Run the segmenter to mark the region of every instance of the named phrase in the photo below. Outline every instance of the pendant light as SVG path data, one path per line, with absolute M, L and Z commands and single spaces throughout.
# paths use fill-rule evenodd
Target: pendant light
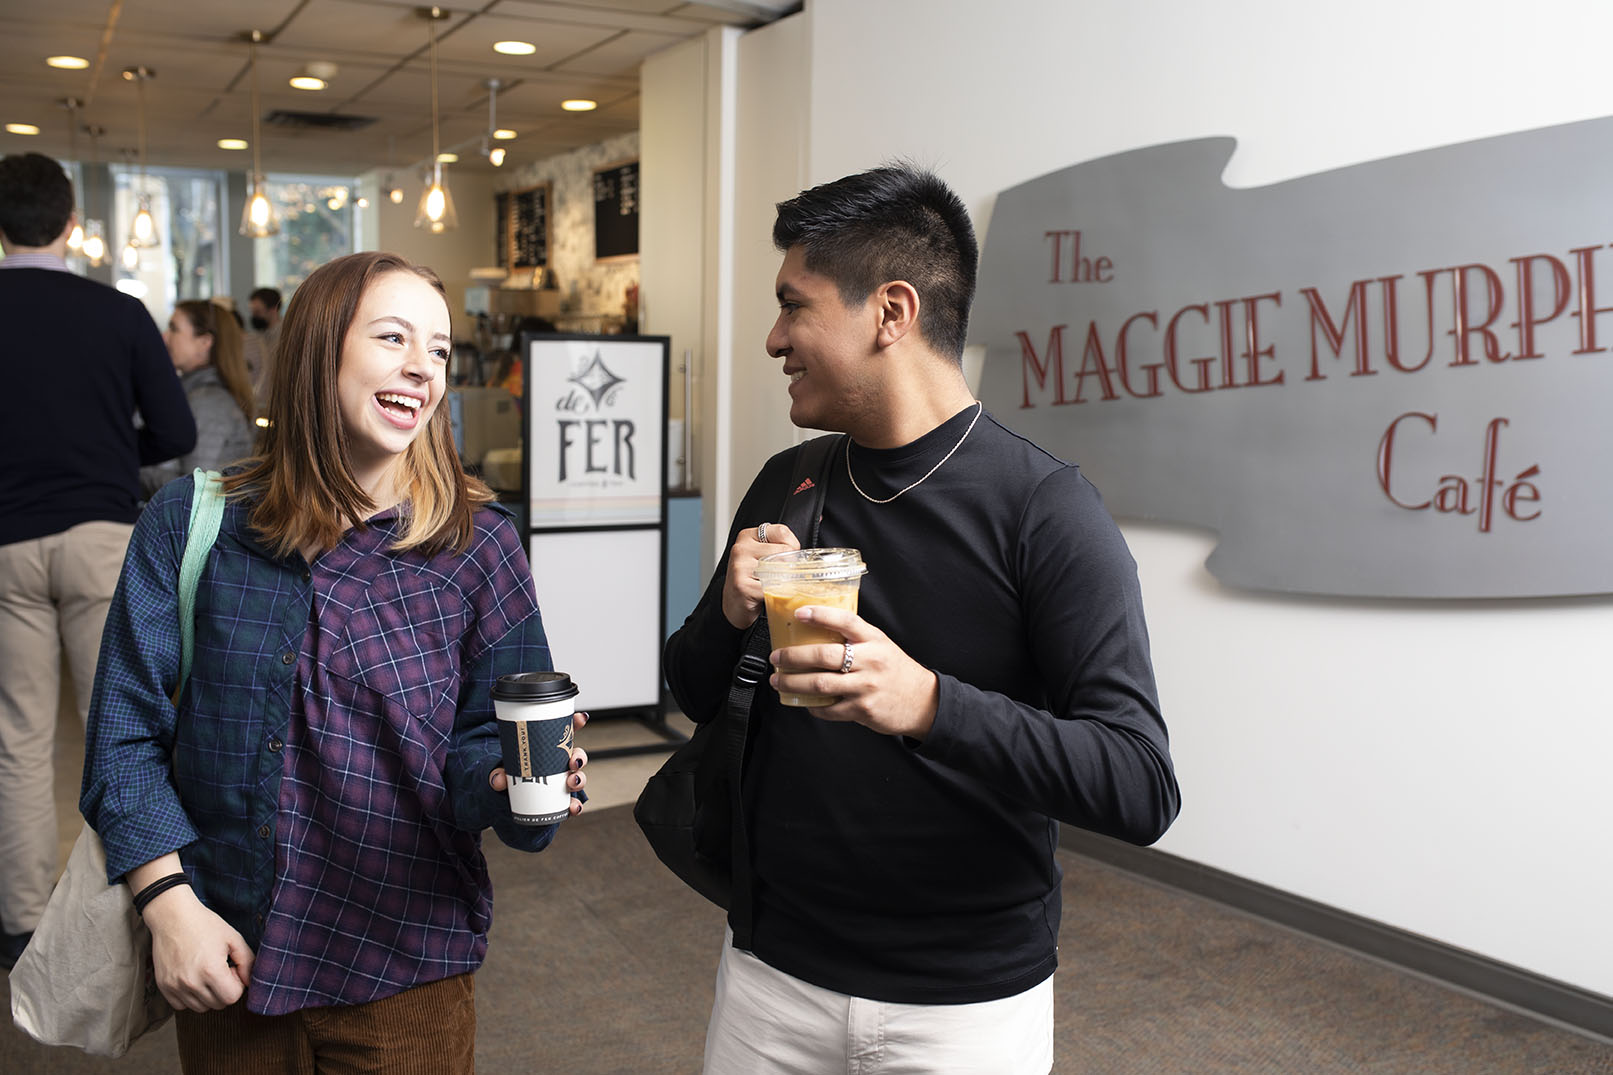
M 128 245 L 137 249 L 160 246 L 161 241 L 155 218 L 150 208 L 150 198 L 146 188 L 146 134 L 145 83 L 155 77 L 155 72 L 143 66 L 125 68 L 122 74 L 125 79 L 136 82 L 138 98 L 139 139 L 138 143 L 139 165 L 137 198 L 138 208 L 132 223 Z M 129 259 L 125 257 L 126 266 Z
M 86 231 L 83 215 L 78 208 L 83 202 L 82 182 L 74 187 L 74 224 L 66 243 L 68 250 L 77 255 L 81 255 Z M 78 110 L 81 105 L 79 99 L 69 96 L 60 103 L 70 112 L 70 144 L 69 157 L 77 165 L 76 137 L 79 127 Z M 83 172 L 81 167 L 80 172 L 82 178 Z
M 492 145 L 498 137 L 498 129 L 496 119 L 496 98 L 498 90 L 502 84 L 498 78 L 487 79 L 484 84 L 489 89 L 489 120 L 487 133 L 482 140 L 482 152 L 494 167 L 501 167 L 505 160 L 507 151 L 503 146 Z
M 93 267 L 100 267 L 105 261 L 107 254 L 103 222 L 97 218 L 90 218 L 84 222 L 84 235 L 81 252 Z M 98 148 L 98 137 L 105 133 L 105 128 L 97 125 L 86 125 L 84 129 L 90 135 L 92 147 L 92 172 L 100 179 Z M 87 206 L 91 200 L 88 196 L 89 173 L 86 173 L 85 182 L 86 189 L 83 201 Z
M 418 9 L 420 16 L 428 20 L 433 143 L 430 180 L 420 200 L 414 225 L 437 235 L 458 225 L 452 196 L 443 178 L 443 163 L 440 157 L 436 48 L 436 22 L 447 18 L 449 13 L 438 7 Z
M 261 167 L 260 145 L 261 141 L 259 92 L 256 62 L 256 48 L 263 38 L 261 31 L 253 30 L 245 35 L 249 42 L 249 59 L 253 165 L 250 193 L 244 207 L 238 234 L 254 238 L 266 238 L 279 233 L 278 223 L 272 203 L 266 194 L 264 177 Z

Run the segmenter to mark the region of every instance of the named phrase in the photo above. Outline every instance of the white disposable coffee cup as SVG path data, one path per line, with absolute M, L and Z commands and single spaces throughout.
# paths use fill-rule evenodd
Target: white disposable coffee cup
M 568 816 L 571 796 L 566 786 L 573 749 L 573 717 L 578 689 L 568 674 L 560 672 L 534 672 L 500 676 L 491 690 L 498 724 L 513 819 L 520 824 L 537 826 L 556 823 Z

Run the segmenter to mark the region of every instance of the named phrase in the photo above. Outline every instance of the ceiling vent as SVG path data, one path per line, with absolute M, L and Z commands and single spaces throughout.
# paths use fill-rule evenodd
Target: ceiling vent
M 375 123 L 377 118 L 324 112 L 306 112 L 282 110 L 277 109 L 268 114 L 264 121 L 267 125 L 283 129 L 304 130 L 352 131 L 361 129 Z

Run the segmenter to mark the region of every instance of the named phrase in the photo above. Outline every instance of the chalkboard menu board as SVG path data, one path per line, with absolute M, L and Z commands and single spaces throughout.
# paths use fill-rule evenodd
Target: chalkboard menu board
M 596 260 L 630 257 L 638 255 L 639 181 L 639 161 L 633 160 L 595 169 L 593 179 L 595 250 Z
M 496 263 L 510 270 L 546 267 L 548 262 L 551 192 L 549 183 L 523 190 L 497 193 L 495 197 L 495 251 Z

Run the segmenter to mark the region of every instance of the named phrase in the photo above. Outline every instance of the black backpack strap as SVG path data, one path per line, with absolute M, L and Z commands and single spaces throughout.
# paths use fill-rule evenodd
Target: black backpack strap
M 748 629 L 743 641 L 743 653 L 735 668 L 728 697 L 724 734 L 725 768 L 730 772 L 729 789 L 733 812 L 732 894 L 729 907 L 736 947 L 750 950 L 751 913 L 748 838 L 744 817 L 740 778 L 750 715 L 756 687 L 772 673 L 768 658 L 772 644 L 764 611 Z M 778 521 L 789 527 L 804 548 L 817 547 L 832 457 L 844 440 L 844 435 L 825 435 L 806 442 L 800 446 Z

